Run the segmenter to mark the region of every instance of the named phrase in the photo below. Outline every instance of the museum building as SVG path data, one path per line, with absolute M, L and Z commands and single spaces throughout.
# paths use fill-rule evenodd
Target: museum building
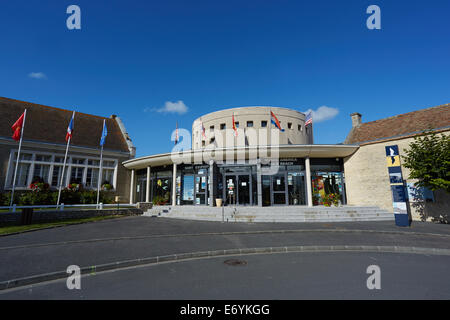
M 182 151 L 175 148 L 173 152 L 142 157 L 125 161 L 123 165 L 131 171 L 132 188 L 130 194 L 130 202 L 152 202 L 157 204 L 215 206 L 217 199 L 221 199 L 224 205 L 255 206 L 300 205 L 307 206 L 320 205 L 324 195 L 331 193 L 338 194 L 341 204 L 347 204 L 345 187 L 344 158 L 350 156 L 358 149 L 358 145 L 319 145 L 313 144 L 312 124 L 308 123 L 305 114 L 291 109 L 270 107 L 244 107 L 222 110 L 207 114 L 195 120 L 192 126 L 191 146 Z

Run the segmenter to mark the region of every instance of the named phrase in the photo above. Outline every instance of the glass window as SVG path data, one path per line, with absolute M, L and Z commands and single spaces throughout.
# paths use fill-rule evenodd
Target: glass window
M 285 189 L 285 179 L 284 175 L 274 175 L 273 177 L 273 181 L 272 186 L 273 184 L 273 190 L 274 192 L 279 191 L 284 191 Z
M 267 127 L 267 121 L 261 121 L 261 127 L 264 127 L 262 128 Z
M 61 157 L 55 156 L 54 162 L 59 163 L 63 163 L 64 161 L 64 157 Z
M 26 153 L 21 153 L 20 156 L 20 160 L 22 160 L 31 161 L 32 159 L 32 154 Z M 18 159 L 17 158 L 17 151 L 14 156 L 14 160 Z
M 98 179 L 99 169 L 93 168 L 88 168 L 87 171 L 86 183 L 86 187 L 91 188 L 97 188 L 98 186 Z
M 286 198 L 285 193 L 275 193 L 273 194 L 274 204 L 282 205 L 286 204 Z
M 247 127 L 253 127 L 253 121 L 247 121 Z
M 85 163 L 85 159 L 79 158 L 72 158 L 72 163 L 75 164 L 83 164 Z
M 51 160 L 51 156 L 49 155 L 36 155 L 35 160 L 35 161 L 44 162 L 50 162 Z
M 86 168 L 82 167 L 72 167 L 71 172 L 71 176 L 70 174 L 71 180 L 70 178 L 70 183 L 78 183 L 78 184 L 82 183 L 84 170 Z
M 288 122 L 288 129 L 292 129 L 292 123 Z
M 58 187 L 60 183 L 62 171 L 62 166 L 54 166 L 53 169 L 52 179 L 51 182 L 51 186 Z M 67 185 L 67 181 L 63 181 L 63 186 L 65 186 Z M 67 173 L 67 165 L 66 168 L 65 173 Z M 65 176 L 63 180 L 66 180 Z
M 34 166 L 34 170 L 33 177 L 31 182 L 43 182 L 48 183 L 49 177 L 49 175 L 50 165 L 46 165 L 36 164 Z
M 288 172 L 287 178 L 288 180 L 288 187 L 289 205 L 305 205 L 306 203 L 305 177 L 303 173 L 295 172 Z
M 106 183 L 113 185 L 114 170 L 109 169 L 105 169 L 103 170 L 102 171 L 102 185 Z
M 19 163 L 17 170 L 16 181 L 16 187 L 27 187 L 27 185 L 28 177 L 31 165 L 28 163 Z M 13 177 L 13 175 L 11 179 L 12 181 Z
M 192 175 L 185 175 L 183 176 L 182 189 L 182 204 L 193 204 L 194 202 L 194 176 Z
M 103 161 L 103 167 L 114 167 L 115 165 L 114 161 Z
M 211 125 L 210 128 L 211 131 L 214 131 L 214 125 Z
M 220 125 L 220 129 L 222 130 L 226 129 L 226 125 L 227 124 L 223 123 L 221 124 Z
M 316 172 L 312 174 L 313 201 L 314 205 L 323 205 L 323 197 L 327 194 L 333 193 L 338 194 L 341 201 L 343 204 L 343 187 L 342 174 L 339 172 Z
M 99 160 L 93 160 L 89 159 L 88 161 L 88 165 L 97 166 L 99 166 L 100 162 Z
M 298 131 L 302 131 L 302 127 L 299 123 L 298 127 Z

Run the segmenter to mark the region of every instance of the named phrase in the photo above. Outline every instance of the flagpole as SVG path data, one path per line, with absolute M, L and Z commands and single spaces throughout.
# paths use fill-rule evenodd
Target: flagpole
M 101 182 L 102 174 L 102 162 L 103 148 L 103 144 L 102 142 L 101 147 L 100 161 L 99 172 L 98 180 L 97 197 L 97 208 L 99 204 L 99 195 Z M 105 119 L 103 123 L 102 138 L 105 126 Z
M 24 113 L 24 117 L 21 130 L 21 134 L 20 138 L 19 145 L 18 153 L 16 163 L 14 174 L 12 190 L 10 202 L 10 207 L 12 207 L 14 199 L 14 195 L 15 189 L 16 179 L 18 167 L 18 165 L 20 161 L 21 145 L 22 145 L 23 133 L 26 119 L 26 115 L 27 109 L 25 109 Z
M 69 137 L 66 147 L 65 157 L 60 180 L 58 195 L 57 202 L 57 209 L 59 206 L 61 193 L 63 182 L 64 175 L 65 171 L 66 163 L 68 152 L 69 145 L 70 143 L 71 137 Z
M 69 147 L 71 139 L 71 134 L 67 142 L 65 155 L 60 182 L 58 194 L 57 203 L 57 209 L 59 206 L 61 193 L 63 182 L 65 170 L 67 158 L 68 152 Z M 71 120 L 74 119 L 75 111 L 73 111 L 73 114 Z M 69 124 L 70 126 L 70 123 Z

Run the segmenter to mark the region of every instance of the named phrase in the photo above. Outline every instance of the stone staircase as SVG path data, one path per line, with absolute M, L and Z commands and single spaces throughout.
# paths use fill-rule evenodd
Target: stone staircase
M 233 222 L 332 222 L 355 221 L 387 221 L 394 220 L 394 214 L 383 210 L 377 207 L 347 206 L 337 207 L 330 207 L 318 206 L 314 207 L 298 206 L 263 207 L 251 206 L 247 207 L 243 206 L 212 207 L 204 206 L 156 206 L 144 212 L 143 216 L 174 218 L 196 220 Z

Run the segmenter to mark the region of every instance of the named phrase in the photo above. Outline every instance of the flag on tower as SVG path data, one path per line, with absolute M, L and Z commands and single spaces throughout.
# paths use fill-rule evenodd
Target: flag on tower
M 272 124 L 273 124 L 282 132 L 284 132 L 284 129 L 281 128 L 281 125 L 279 121 L 275 115 L 272 111 L 270 111 L 271 115 L 271 120 Z
M 313 121 L 312 118 L 312 112 L 309 112 L 306 117 L 305 126 L 309 124 L 311 124 L 311 126 Z
M 201 122 L 201 130 L 203 138 L 206 139 L 206 133 L 205 128 L 202 121 Z
M 234 131 L 234 134 L 237 138 L 238 132 L 237 134 L 237 129 L 236 124 L 234 118 L 234 114 L 233 112 L 232 119 L 232 127 Z

